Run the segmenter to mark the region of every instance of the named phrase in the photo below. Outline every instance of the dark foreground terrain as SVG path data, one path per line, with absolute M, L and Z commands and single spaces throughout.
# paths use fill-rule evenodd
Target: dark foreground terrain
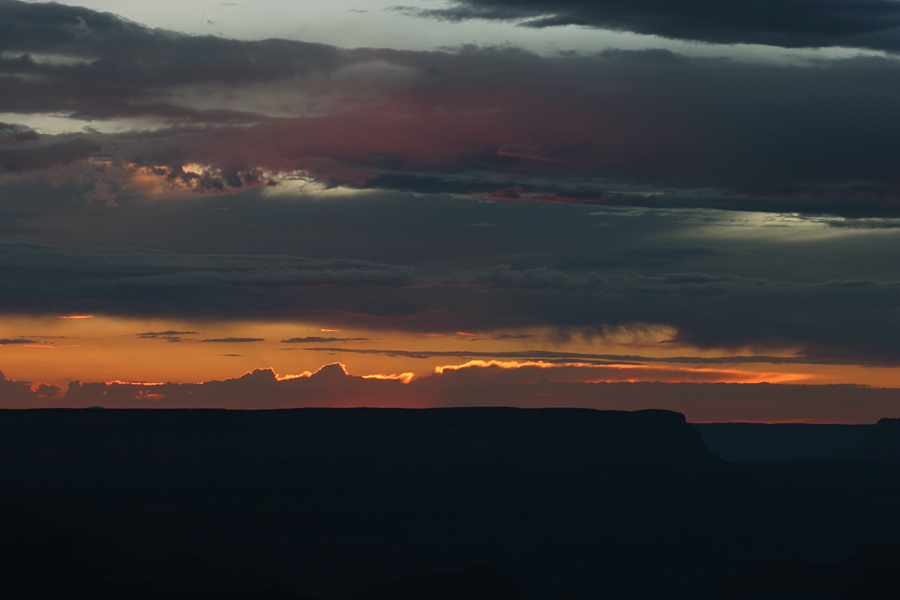
M 708 453 L 700 433 L 679 414 L 663 411 L 613 412 L 567 409 L 530 410 L 487 408 L 418 410 L 312 409 L 277 411 L 158 410 L 48 410 L 0 412 L 0 598 L 261 598 L 492 600 L 787 598 L 897 598 L 900 526 L 900 425 L 886 420 L 863 431 L 850 447 L 845 440 L 829 460 L 734 464 Z
M 706 424 L 692 424 L 701 434 L 708 451 L 729 462 L 748 463 L 805 462 L 846 460 L 848 453 L 857 449 L 862 438 L 870 436 L 875 426 L 870 425 L 815 424 L 710 423 Z

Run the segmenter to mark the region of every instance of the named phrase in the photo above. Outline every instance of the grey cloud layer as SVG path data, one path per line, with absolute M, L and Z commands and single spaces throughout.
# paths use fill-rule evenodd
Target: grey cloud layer
M 697 0 L 686 2 L 671 2 L 667 0 L 452 0 L 454 5 L 444 9 L 416 9 L 408 7 L 394 7 L 408 14 L 454 21 L 474 19 L 517 21 L 524 26 L 537 28 L 570 25 L 576 25 L 662 36 L 669 38 L 726 44 L 744 43 L 769 45 L 794 48 L 841 46 L 894 51 L 900 50 L 900 6 L 892 0 Z
M 897 215 L 900 119 L 895 108 L 900 92 L 900 64 L 894 59 L 863 57 L 786 66 L 743 63 L 731 60 L 689 58 L 662 51 L 611 51 L 593 56 L 540 57 L 514 49 L 468 47 L 438 52 L 410 52 L 381 49 L 348 49 L 280 40 L 249 42 L 153 30 L 87 9 L 51 4 L 27 4 L 6 0 L 0 6 L 0 112 L 52 113 L 99 121 L 142 118 L 156 123 L 153 131 L 33 140 L 4 126 L 1 139 L 19 136 L 16 147 L 0 147 L 0 168 L 20 172 L 91 156 L 156 168 L 160 176 L 199 192 L 218 192 L 273 183 L 266 173 L 302 173 L 326 183 L 428 192 L 474 193 L 514 201 L 551 201 L 696 206 L 868 216 Z M 831 14 L 861 12 L 871 3 L 875 15 L 897 5 L 869 1 L 842 10 L 840 3 L 814 3 Z M 205 165 L 202 175 L 183 170 L 188 163 Z M 783 3 L 785 7 L 812 10 L 810 3 Z M 111 182 L 111 194 L 128 194 Z
M 60 164 L 66 164 L 81 160 L 100 150 L 101 146 L 97 143 L 82 137 L 75 138 L 54 143 L 36 144 L 23 147 L 8 148 L 0 147 L 0 175 L 5 171 L 19 173 L 44 169 Z
M 546 267 L 516 268 L 504 265 L 482 268 L 406 266 L 347 260 L 320 260 L 281 256 L 187 255 L 132 249 L 112 250 L 1 243 L 0 268 L 5 275 L 0 287 L 0 310 L 45 313 L 82 311 L 143 316 L 167 315 L 190 318 L 312 319 L 340 325 L 425 332 L 488 331 L 535 326 L 603 333 L 605 327 L 644 322 L 665 324 L 678 328 L 677 342 L 708 348 L 796 348 L 806 358 L 825 361 L 843 359 L 889 364 L 900 361 L 896 340 L 900 327 L 900 312 L 896 302 L 900 281 L 856 278 L 808 282 L 694 272 L 637 273 L 627 269 L 581 270 L 568 271 Z
M 36 131 L 31 128 L 25 126 L 5 123 L 0 122 L 0 146 L 11 145 L 23 142 L 38 140 L 39 136 Z
M 896 220 L 900 215 L 900 62 L 892 58 L 861 57 L 780 65 L 685 57 L 660 50 L 543 57 L 512 48 L 468 47 L 430 52 L 339 48 L 279 40 L 248 42 L 154 30 L 85 8 L 0 1 L 0 112 L 65 115 L 91 120 L 84 132 L 49 136 L 14 122 L 0 125 L 0 312 L 55 314 L 89 313 L 181 318 L 293 320 L 415 332 L 469 332 L 500 337 L 523 335 L 522 328 L 549 327 L 565 333 L 601 334 L 606 328 L 642 323 L 671 326 L 682 344 L 708 348 L 796 351 L 804 361 L 900 363 Z M 332 187 L 369 188 L 363 195 L 336 190 L 277 194 L 266 186 L 301 175 Z M 714 209 L 779 213 L 794 223 L 762 227 L 759 215 L 725 216 Z M 178 343 L 185 332 L 147 332 L 147 336 Z M 850 220 L 804 220 L 792 214 L 843 215 Z M 810 3 L 783 3 L 784 10 L 813 10 Z M 688 11 L 684 3 L 672 3 L 665 11 Z
M 231 84 L 279 79 L 289 75 L 303 75 L 312 70 L 332 69 L 341 64 L 342 53 L 331 46 L 278 40 L 244 43 L 212 36 L 191 36 L 169 31 L 148 28 L 113 15 L 84 8 L 53 3 L 29 3 L 12 0 L 1 0 L 0 5 L 0 50 L 10 55 L 21 52 L 26 54 L 18 58 L 7 58 L 4 64 L 10 68 L 25 68 L 48 76 L 57 75 L 62 80 L 80 79 L 90 84 L 108 84 L 114 80 L 121 92 L 203 82 L 223 82 Z M 32 60 L 29 54 L 54 54 L 84 60 L 66 68 L 57 63 Z

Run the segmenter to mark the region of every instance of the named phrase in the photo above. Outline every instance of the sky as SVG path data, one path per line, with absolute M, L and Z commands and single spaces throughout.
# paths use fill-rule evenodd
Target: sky
M 893 0 L 478 0 L 198 1 L 0 2 L 0 408 L 59 406 L 277 408 L 307 406 L 579 406 L 614 409 L 670 408 L 695 421 L 871 422 L 900 415 L 900 112 L 900 2 Z

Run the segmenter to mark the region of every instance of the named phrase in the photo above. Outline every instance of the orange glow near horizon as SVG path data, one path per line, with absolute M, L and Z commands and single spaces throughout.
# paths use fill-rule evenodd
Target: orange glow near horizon
M 347 372 L 362 377 L 392 379 L 408 383 L 428 373 L 441 373 L 473 367 L 491 367 L 511 373 L 514 369 L 540 369 L 549 379 L 572 381 L 711 381 L 753 383 L 837 383 L 900 388 L 900 369 L 859 365 L 804 364 L 792 362 L 790 350 L 768 362 L 734 362 L 716 365 L 718 357 L 753 355 L 751 350 L 729 352 L 689 348 L 670 343 L 672 331 L 658 327 L 617 328 L 594 338 L 562 337 L 550 329 L 447 334 L 358 329 L 331 326 L 327 323 L 217 322 L 105 317 L 101 315 L 59 315 L 32 317 L 12 315 L 0 320 L 0 369 L 9 380 L 49 383 L 65 389 L 69 381 L 94 382 L 118 381 L 191 383 L 231 379 L 256 369 L 270 369 L 282 379 L 312 375 L 325 364 L 341 362 Z M 598 364 L 574 357 L 557 363 L 539 358 L 493 358 L 490 354 L 538 353 L 542 352 L 649 357 L 647 362 L 629 358 L 637 364 Z M 322 335 L 325 331 L 333 341 L 304 342 Z M 204 343 L 204 339 L 232 339 L 236 342 Z M 242 343 L 240 339 L 262 339 L 258 342 Z M 696 362 L 687 363 L 676 357 L 686 357 Z

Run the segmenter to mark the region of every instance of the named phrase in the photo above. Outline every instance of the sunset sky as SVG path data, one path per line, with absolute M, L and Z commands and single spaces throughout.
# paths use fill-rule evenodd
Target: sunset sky
M 693 421 L 731 420 L 863 423 L 900 415 L 900 6 L 895 0 L 421 0 L 87 1 L 75 4 L 0 0 L 0 358 L 0 406 L 217 406 L 221 407 L 510 405 L 680 409 Z

